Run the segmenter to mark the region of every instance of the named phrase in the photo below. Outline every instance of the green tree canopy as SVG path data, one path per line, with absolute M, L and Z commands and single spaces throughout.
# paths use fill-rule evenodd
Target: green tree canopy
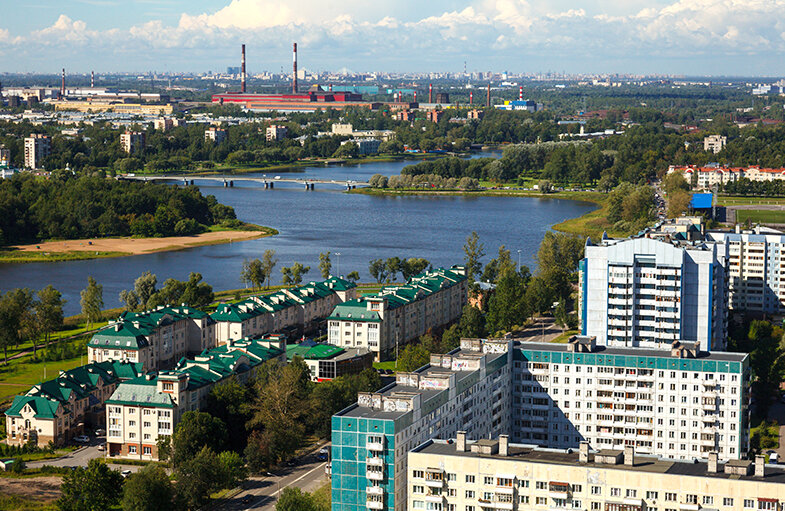
M 63 476 L 61 487 L 62 496 L 57 500 L 58 509 L 65 511 L 104 511 L 120 503 L 123 479 L 119 471 L 111 469 L 99 459 L 91 459 L 86 468 L 77 467 Z
M 156 465 L 147 465 L 128 477 L 123 486 L 122 511 L 155 511 L 171 509 L 173 505 L 174 488 L 164 469 Z

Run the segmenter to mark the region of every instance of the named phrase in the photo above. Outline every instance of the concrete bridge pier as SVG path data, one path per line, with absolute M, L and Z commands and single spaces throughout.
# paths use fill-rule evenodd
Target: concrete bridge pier
M 228 187 L 228 182 L 225 180 L 223 180 L 223 185 L 224 187 Z
M 264 184 L 264 188 L 267 189 L 269 188 L 269 183 L 266 181 L 264 181 L 263 184 Z
M 306 181 L 305 186 L 306 190 L 314 190 L 315 183 L 307 183 Z
M 233 187 L 233 181 L 230 180 L 229 183 L 229 187 Z
M 190 185 L 194 186 L 192 185 L 194 185 L 194 180 L 190 180 Z

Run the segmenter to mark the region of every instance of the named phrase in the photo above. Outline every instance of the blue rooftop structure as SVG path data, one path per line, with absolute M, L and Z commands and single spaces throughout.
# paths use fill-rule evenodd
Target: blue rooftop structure
M 713 193 L 696 193 L 692 195 L 690 206 L 691 209 L 711 209 L 713 202 Z

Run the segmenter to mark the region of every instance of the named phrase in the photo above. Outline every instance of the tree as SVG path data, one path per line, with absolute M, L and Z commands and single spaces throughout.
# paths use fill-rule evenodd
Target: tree
M 171 462 L 175 468 L 191 459 L 205 447 L 214 449 L 217 453 L 222 451 L 226 443 L 227 437 L 226 425 L 219 419 L 205 412 L 189 411 L 184 413 L 177 425 L 171 440 Z
M 374 259 L 369 262 L 369 272 L 371 276 L 375 279 L 377 283 L 381 283 L 382 281 L 386 280 L 387 275 L 385 261 L 381 259 Z
M 121 302 L 125 304 L 125 311 L 132 311 L 136 310 L 139 306 L 139 300 L 133 290 L 124 290 L 119 293 L 119 298 Z
M 476 231 L 472 231 L 463 247 L 465 256 L 464 259 L 467 275 L 470 282 L 474 281 L 475 275 L 479 274 L 482 268 L 481 260 L 485 255 L 484 248 L 484 244 L 479 241 L 479 236 Z
M 369 180 L 369 185 L 373 188 L 386 188 L 388 181 L 387 177 L 380 174 L 374 174 Z
M 149 306 L 150 299 L 156 292 L 157 276 L 148 271 L 146 271 L 134 281 L 134 290 L 125 290 L 120 293 L 120 300 L 126 304 L 126 310 L 133 311 L 140 307 L 145 308 Z
M 276 503 L 275 510 L 278 511 L 319 511 L 311 494 L 304 492 L 299 488 L 290 486 L 284 489 Z
M 98 321 L 101 317 L 101 311 L 104 305 L 103 298 L 103 286 L 97 283 L 93 276 L 88 276 L 88 286 L 80 294 L 80 302 L 82 314 L 87 322 L 88 331 L 91 323 Z
M 32 315 L 33 297 L 33 292 L 25 287 L 24 289 L 16 289 L 6 292 L 0 299 L 0 344 L 4 351 L 4 355 L 5 363 L 8 364 L 7 349 L 12 346 L 15 346 L 29 337 L 34 327 L 34 322 L 30 319 Z
M 232 377 L 225 381 L 213 386 L 207 397 L 204 411 L 223 421 L 227 429 L 228 448 L 241 453 L 245 447 L 246 435 L 246 424 L 253 414 L 250 404 L 252 400 L 251 387 L 240 383 L 236 378 Z
M 305 266 L 298 262 L 296 262 L 290 267 L 283 267 L 281 270 L 283 276 L 282 281 L 284 285 L 297 285 L 301 283 L 303 275 L 309 272 L 311 267 Z
M 332 264 L 331 263 L 330 252 L 329 252 L 319 254 L 319 270 L 321 275 L 323 279 L 327 279 L 330 277 Z
M 514 325 L 522 325 L 528 317 L 528 309 L 525 298 L 526 294 L 526 287 L 519 273 L 515 272 L 506 272 L 500 276 L 493 294 L 489 298 L 487 319 L 488 329 L 492 334 L 510 330 Z
M 119 503 L 123 479 L 119 471 L 113 470 L 98 459 L 91 459 L 86 468 L 77 467 L 63 476 L 61 487 L 62 496 L 57 500 L 57 507 L 63 511 L 104 511 Z
M 218 460 L 220 468 L 221 481 L 220 483 L 222 488 L 232 488 L 238 485 L 242 482 L 247 479 L 248 475 L 243 459 L 239 454 L 233 451 L 223 451 L 218 456 Z
M 41 331 L 44 334 L 46 343 L 49 343 L 50 334 L 62 326 L 63 322 L 63 308 L 66 302 L 62 297 L 61 293 L 51 285 L 49 285 L 37 292 L 38 300 L 34 302 L 35 314 L 35 318 Z M 36 344 L 34 341 L 34 354 L 36 349 Z
M 490 261 L 486 266 L 482 276 L 482 279 L 487 282 L 492 282 L 496 283 L 503 276 L 508 273 L 516 273 L 516 266 L 512 259 L 510 250 L 507 250 L 504 245 L 501 245 L 498 250 L 498 256 Z
M 404 372 L 410 372 L 415 370 L 424 365 L 429 363 L 430 357 L 430 353 L 422 346 L 418 344 L 408 344 L 400 354 L 397 361 L 397 370 Z
M 547 273 L 554 269 L 566 269 L 571 273 L 577 270 L 578 263 L 583 258 L 585 242 L 585 238 L 578 235 L 547 231 L 540 245 L 536 257 L 538 264 L 538 269 L 539 273 Z
M 677 189 L 667 195 L 667 212 L 668 216 L 673 218 L 678 217 L 685 213 L 689 208 L 692 197 L 690 193 L 680 189 Z
M 389 257 L 385 262 L 385 269 L 388 281 L 395 281 L 398 272 L 400 272 L 402 268 L 402 260 L 398 257 Z
M 174 488 L 164 469 L 156 465 L 147 465 L 128 477 L 123 486 L 122 511 L 157 511 L 163 509 L 171 509 L 173 502 Z
M 538 189 L 541 193 L 546 194 L 551 193 L 553 190 L 553 186 L 551 182 L 547 180 L 540 180 L 538 184 Z
M 272 249 L 268 249 L 263 252 L 262 259 L 262 268 L 263 274 L 266 279 L 268 289 L 270 284 L 270 279 L 272 275 L 272 272 L 278 261 L 275 256 L 276 252 Z
M 259 259 L 254 259 L 252 260 L 244 260 L 243 263 L 241 273 L 241 280 L 247 284 L 250 283 L 254 289 L 260 288 L 264 282 L 265 278 L 263 264 Z
M 662 189 L 669 195 L 678 190 L 689 191 L 690 185 L 680 172 L 672 172 L 665 176 L 662 181 Z
M 275 462 L 272 446 L 273 440 L 272 433 L 266 430 L 264 431 L 254 430 L 249 437 L 247 441 L 247 445 L 244 451 L 244 458 L 250 470 L 254 472 L 261 472 Z
M 347 273 L 346 279 L 350 281 L 355 283 L 359 281 L 360 280 L 360 276 L 358 271 L 353 271 L 348 274 Z
M 184 503 L 190 509 L 199 509 L 208 502 L 212 493 L 221 489 L 224 482 L 221 465 L 215 452 L 205 445 L 197 451 L 194 456 L 182 462 L 175 470 L 177 480 L 176 489 L 176 494 L 179 501 Z
M 414 276 L 424 271 L 430 264 L 428 260 L 423 258 L 408 258 L 401 263 L 401 270 L 403 277 L 403 279 L 407 281 Z
M 485 336 L 485 318 L 480 310 L 468 304 L 464 306 L 458 325 L 460 333 L 460 336 L 470 338 L 481 338 Z

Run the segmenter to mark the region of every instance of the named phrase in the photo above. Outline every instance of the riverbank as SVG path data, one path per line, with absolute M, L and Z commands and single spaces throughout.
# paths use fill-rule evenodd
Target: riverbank
M 32 244 L 11 246 L 0 249 L 0 263 L 51 262 L 117 257 L 181 250 L 195 247 L 245 241 L 275 235 L 279 232 L 272 228 L 247 224 L 239 229 L 209 231 L 198 235 L 155 238 L 136 238 L 130 237 L 48 241 Z
M 454 190 L 421 190 L 409 189 L 401 190 L 370 188 L 359 188 L 345 193 L 352 193 L 382 196 L 397 196 L 412 195 L 486 197 L 492 196 L 503 197 L 521 197 L 547 199 L 560 199 L 594 203 L 598 208 L 582 216 L 564 221 L 554 225 L 553 229 L 562 232 L 597 238 L 605 232 L 612 236 L 624 236 L 628 233 L 617 232 L 607 220 L 607 194 L 600 192 L 578 191 L 562 191 L 550 193 L 543 193 L 531 191 L 506 189 Z

